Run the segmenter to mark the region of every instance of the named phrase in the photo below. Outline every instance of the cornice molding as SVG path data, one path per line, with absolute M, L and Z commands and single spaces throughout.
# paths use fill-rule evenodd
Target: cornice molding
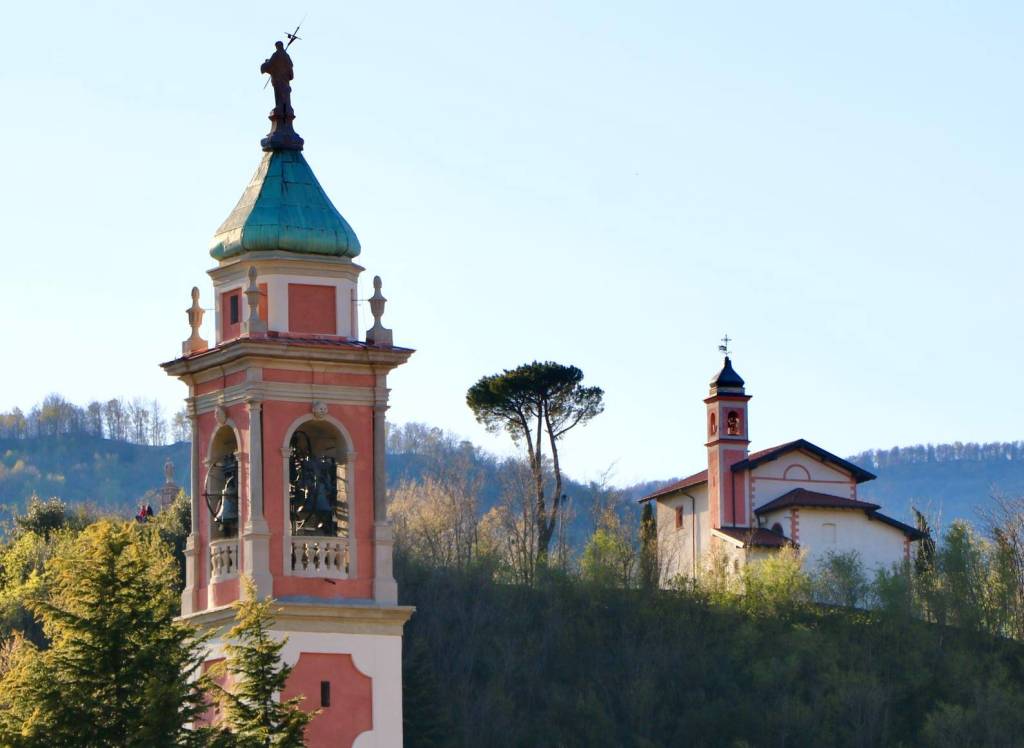
M 415 612 L 414 606 L 386 606 L 300 602 L 277 600 L 274 606 L 279 608 L 275 613 L 271 630 L 285 632 L 312 632 L 369 634 L 402 636 L 404 625 Z M 235 624 L 235 609 L 230 605 L 209 609 L 178 618 L 178 620 L 203 629 L 225 628 Z

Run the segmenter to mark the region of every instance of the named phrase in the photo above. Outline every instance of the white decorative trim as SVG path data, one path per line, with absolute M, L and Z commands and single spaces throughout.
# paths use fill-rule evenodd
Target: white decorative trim
M 220 407 L 241 404 L 253 399 L 263 402 L 274 400 L 289 402 L 309 402 L 311 386 L 309 382 L 301 383 L 261 382 L 245 382 L 230 386 L 219 392 L 209 393 L 195 397 L 197 412 L 202 413 L 213 411 Z M 372 389 L 366 387 L 317 384 L 316 389 L 318 399 L 326 403 L 353 405 L 373 405 L 377 400 L 377 396 Z
M 209 542 L 209 563 L 208 568 L 209 580 L 211 584 L 238 577 L 239 566 L 239 544 L 237 536 Z

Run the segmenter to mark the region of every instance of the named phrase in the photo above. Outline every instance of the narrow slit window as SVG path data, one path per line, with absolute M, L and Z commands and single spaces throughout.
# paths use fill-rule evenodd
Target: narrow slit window
M 320 688 L 320 699 L 321 707 L 330 707 L 330 681 L 321 681 Z
M 230 308 L 229 314 L 230 324 L 237 324 L 240 318 L 239 305 L 240 298 L 238 294 L 233 294 L 229 300 Z

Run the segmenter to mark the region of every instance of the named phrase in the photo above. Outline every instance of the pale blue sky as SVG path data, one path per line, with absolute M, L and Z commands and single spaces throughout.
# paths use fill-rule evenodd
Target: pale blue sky
M 275 42 L 308 11 L 302 40 L 292 48 L 296 71 L 293 100 L 309 163 L 363 242 L 364 297 L 373 274 L 382 274 L 396 342 L 419 350 L 392 378 L 393 420 L 433 422 L 497 449 L 464 407 L 464 390 L 480 376 L 536 358 L 575 363 L 608 394 L 606 414 L 569 438 L 564 462 L 575 477 L 594 478 L 612 464 L 619 483 L 689 473 L 704 465 L 702 396 L 718 361 L 715 345 L 725 330 L 734 338 L 734 360 L 750 391 L 753 449 L 802 436 L 840 454 L 899 443 L 1021 439 L 1021 210 L 1024 117 L 1020 93 L 1024 7 L 1015 3 L 864 2 L 830 9 L 821 3 L 540 2 L 497 3 L 212 3 L 21 3 L 5 9 L 5 163 L 0 198 L 3 244 L 0 308 L 6 335 L 0 409 L 30 405 L 55 390 L 78 402 L 117 395 L 152 395 L 175 407 L 185 392 L 156 366 L 180 352 L 189 288 L 199 284 L 209 304 L 208 239 L 233 206 L 258 163 L 272 97 L 257 70 Z

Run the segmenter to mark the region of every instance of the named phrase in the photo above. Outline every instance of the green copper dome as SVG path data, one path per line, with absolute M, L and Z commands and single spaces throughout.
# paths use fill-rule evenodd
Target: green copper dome
M 332 204 L 299 150 L 273 150 L 265 153 L 258 169 L 234 209 L 217 231 L 211 243 L 210 254 L 216 259 L 221 260 L 249 252 L 279 250 L 300 253 L 355 258 L 360 252 L 360 243 L 351 227 Z

